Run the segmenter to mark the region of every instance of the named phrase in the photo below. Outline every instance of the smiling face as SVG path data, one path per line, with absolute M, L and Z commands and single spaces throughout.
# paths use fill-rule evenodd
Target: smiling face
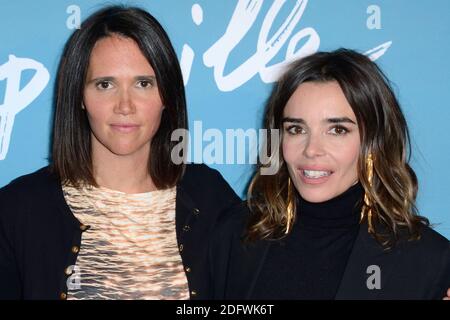
M 282 151 L 291 179 L 302 198 L 310 202 L 323 202 L 331 199 L 341 194 L 358 181 L 357 165 L 360 148 L 360 137 L 355 115 L 338 83 L 334 81 L 328 82 L 306 82 L 300 85 L 292 95 L 286 104 L 283 115 L 283 132 Z
M 135 156 L 143 158 L 148 158 L 152 139 L 159 127 L 163 109 L 163 104 L 160 97 L 156 81 L 155 72 L 134 41 L 128 38 L 117 36 L 111 36 L 102 39 L 97 42 L 91 54 L 84 92 L 84 102 L 91 130 L 92 151 L 95 158 L 100 159 L 112 156 Z

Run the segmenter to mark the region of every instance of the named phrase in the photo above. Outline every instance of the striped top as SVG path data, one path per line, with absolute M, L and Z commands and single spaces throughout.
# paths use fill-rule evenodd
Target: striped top
M 104 188 L 84 187 L 78 189 L 64 184 L 63 191 L 66 202 L 75 216 L 83 224 L 91 227 L 82 234 L 82 242 L 76 264 L 73 268 L 73 274 L 68 280 L 68 299 L 78 300 L 83 299 L 189 299 L 188 285 L 177 243 L 175 224 L 175 209 L 176 187 L 170 189 L 136 194 L 129 194 Z

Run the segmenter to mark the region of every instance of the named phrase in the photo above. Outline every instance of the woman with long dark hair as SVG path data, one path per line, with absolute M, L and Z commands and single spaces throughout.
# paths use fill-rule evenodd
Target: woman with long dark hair
M 210 296 L 209 267 L 207 263 L 208 247 L 217 218 L 227 213 L 240 199 L 217 172 L 202 165 L 192 165 L 172 159 L 172 149 L 181 141 L 172 141 L 171 136 L 176 129 L 186 129 L 187 122 L 184 86 L 176 54 L 165 31 L 155 18 L 142 9 L 112 6 L 93 13 L 71 36 L 64 49 L 56 81 L 52 157 L 50 165 L 32 174 L 18 178 L 0 191 L 0 299 L 202 299 Z
M 280 130 L 280 145 L 268 144 L 272 154 L 271 162 L 260 165 L 250 184 L 247 201 L 250 214 L 246 220 L 241 213 L 223 221 L 212 249 L 216 284 L 215 293 L 217 298 L 245 299 L 442 299 L 450 285 L 450 242 L 430 228 L 428 220 L 418 214 L 416 207 L 418 184 L 415 173 L 408 163 L 410 151 L 407 123 L 387 79 L 377 65 L 365 56 L 354 51 L 342 49 L 332 52 L 319 52 L 293 63 L 275 86 L 267 104 L 264 119 L 264 128 L 270 131 Z M 279 169 L 275 175 L 263 175 L 261 169 L 279 161 Z

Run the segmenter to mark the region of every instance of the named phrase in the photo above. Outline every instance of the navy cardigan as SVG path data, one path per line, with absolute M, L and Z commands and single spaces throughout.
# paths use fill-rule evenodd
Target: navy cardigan
M 75 265 L 81 242 L 81 235 L 85 228 L 73 215 L 64 199 L 60 181 L 45 167 L 34 173 L 20 177 L 0 190 L 0 299 L 65 299 L 67 295 L 67 279 L 71 276 L 69 266 Z M 242 201 L 234 192 L 218 172 L 203 165 L 189 164 L 183 177 L 177 186 L 176 205 L 176 229 L 177 239 L 188 282 L 191 299 L 207 299 L 211 297 L 212 286 L 208 256 L 210 242 L 217 219 L 229 213 Z

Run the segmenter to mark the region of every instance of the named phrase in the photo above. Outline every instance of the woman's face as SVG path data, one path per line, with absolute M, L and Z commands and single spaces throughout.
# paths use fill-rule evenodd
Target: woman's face
M 160 124 L 163 109 L 163 105 L 159 93 L 154 70 L 141 52 L 137 44 L 131 39 L 118 36 L 111 36 L 102 39 L 97 42 L 91 54 L 84 91 L 84 105 L 86 109 L 91 129 L 92 143 L 92 151 L 95 156 L 128 156 L 149 157 L 150 143 Z
M 289 99 L 285 107 L 283 117 L 283 132 L 282 151 L 291 179 L 302 198 L 310 202 L 323 202 L 338 196 L 358 181 L 357 166 L 360 147 L 360 137 L 355 115 L 344 95 L 338 83 L 334 81 L 328 82 L 307 82 L 300 85 Z

